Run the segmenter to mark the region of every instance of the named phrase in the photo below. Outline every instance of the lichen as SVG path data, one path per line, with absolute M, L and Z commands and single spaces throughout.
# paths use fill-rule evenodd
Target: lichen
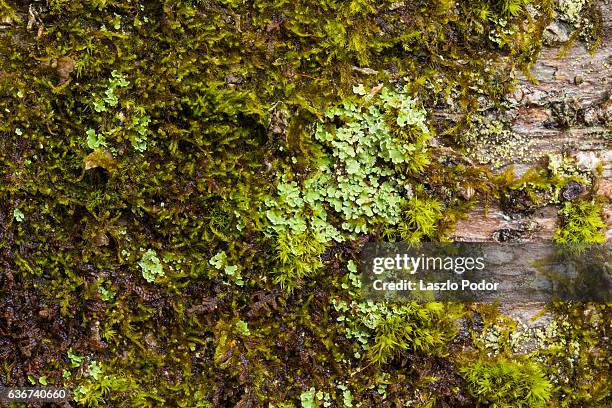
M 487 118 L 481 115 L 475 114 L 470 117 L 470 128 L 463 137 L 462 140 L 466 147 L 466 152 L 471 159 L 479 163 L 488 164 L 493 168 L 499 168 L 510 163 L 517 161 L 524 161 L 529 158 L 532 159 L 533 145 L 534 141 L 526 135 L 514 132 L 506 125 L 497 119 Z
M 591 51 L 601 41 L 602 35 L 602 17 L 599 3 L 589 0 L 559 0 L 556 5 L 559 19 L 566 22 L 571 25 L 574 29 L 569 41 L 562 53 L 565 53 L 576 37 L 580 37 L 590 44 Z
M 561 15 L 560 17 L 565 20 L 575 25 L 579 24 L 582 16 L 582 9 L 587 5 L 587 0 L 559 0 L 558 4 L 558 8 Z
M 139 263 L 138 263 L 142 271 L 142 275 L 147 282 L 154 282 L 157 276 L 163 277 L 164 275 L 163 267 L 155 251 L 150 249 L 143 254 L 143 255 Z
M 302 233 L 309 229 L 321 243 L 332 240 L 341 241 L 358 233 L 367 233 L 372 226 L 378 224 L 397 224 L 401 213 L 401 206 L 410 188 L 410 181 L 406 176 L 422 171 L 429 162 L 426 144 L 431 134 L 426 124 L 425 113 L 410 96 L 383 88 L 379 96 L 366 96 L 359 104 L 349 103 L 327 110 L 325 122 L 316 124 L 314 139 L 320 143 L 322 149 L 328 149 L 330 154 L 324 154 L 314 166 L 314 170 L 300 185 L 284 176 L 277 186 L 279 200 L 270 199 L 267 203 L 267 217 L 276 233 Z M 343 220 L 335 226 L 332 218 Z

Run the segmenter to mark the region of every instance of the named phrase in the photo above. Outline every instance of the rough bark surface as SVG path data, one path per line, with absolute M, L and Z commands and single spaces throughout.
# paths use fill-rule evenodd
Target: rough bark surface
M 582 41 L 575 41 L 567 51 L 565 43 L 544 47 L 532 71 L 536 84 L 523 77 L 515 92 L 508 97 L 509 109 L 503 115 L 511 119 L 511 131 L 530 145 L 528 154 L 510 156 L 504 165 L 514 164 L 516 175 L 520 175 L 548 154 L 569 153 L 586 167 L 595 168 L 600 162 L 603 167 L 603 174 L 598 186 L 598 194 L 610 197 L 612 189 L 612 143 L 612 7 L 606 2 L 602 2 L 603 36 L 598 48 L 591 54 Z M 482 206 L 473 210 L 467 219 L 458 223 L 454 238 L 461 241 L 486 241 L 495 240 L 500 231 L 506 229 L 514 231 L 525 241 L 550 240 L 558 222 L 555 207 L 546 207 L 530 215 L 506 215 L 495 203 L 486 212 Z M 608 226 L 612 228 L 612 210 L 609 206 L 606 210 Z M 608 228 L 608 240 L 612 239 L 612 229 Z
M 511 119 L 511 131 L 530 146 L 527 154 L 517 154 L 510 157 L 501 167 L 514 165 L 516 175 L 520 175 L 537 162 L 550 154 L 568 153 L 577 158 L 578 164 L 595 169 L 600 162 L 604 171 L 597 187 L 597 193 L 608 197 L 612 197 L 612 143 L 612 8 L 606 1 L 602 3 L 603 36 L 598 47 L 594 53 L 589 52 L 584 43 L 576 41 L 568 50 L 565 43 L 544 47 L 532 71 L 536 84 L 523 77 L 515 92 L 508 97 L 509 109 L 502 114 Z M 503 233 L 525 242 L 550 241 L 557 226 L 558 219 L 556 206 L 547 206 L 529 215 L 504 213 L 498 204 L 493 203 L 487 210 L 482 205 L 471 211 L 466 220 L 459 221 L 453 239 L 460 241 L 497 241 Z M 544 303 L 502 305 L 502 310 L 526 328 L 545 327 L 551 320 L 551 313 L 541 313 Z M 607 235 L 608 243 L 612 238 L 612 208 L 608 205 L 604 210 L 608 226 Z

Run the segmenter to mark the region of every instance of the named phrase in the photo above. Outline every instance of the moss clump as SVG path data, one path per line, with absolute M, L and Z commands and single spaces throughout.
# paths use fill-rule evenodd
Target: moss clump
M 421 200 L 416 196 L 412 196 L 403 206 L 402 219 L 399 224 L 397 229 L 399 236 L 403 242 L 419 242 L 424 238 L 434 239 L 443 237 L 438 233 L 437 225 L 443 217 L 442 204 L 435 200 L 426 198 Z
M 290 291 L 303 281 L 304 278 L 312 276 L 323 267 L 321 256 L 329 244 L 325 242 L 320 242 L 308 232 L 296 234 L 279 234 L 276 240 L 276 251 L 279 264 L 274 281 L 282 287 Z
M 469 392 L 476 397 L 479 403 L 498 408 L 523 407 L 545 407 L 547 401 L 551 398 L 552 384 L 544 377 L 544 372 L 537 364 L 515 360 L 499 359 L 495 361 L 478 360 L 468 367 L 464 367 L 460 371 L 467 382 Z
M 412 303 L 401 305 L 392 305 L 381 303 L 335 300 L 333 304 L 339 315 L 337 321 L 344 322 L 346 337 L 354 340 L 352 349 L 356 356 L 366 353 L 370 361 L 382 364 L 390 362 L 405 351 L 421 353 L 429 355 L 445 355 L 456 330 L 454 322 L 461 314 L 461 307 L 433 302 L 425 304 Z
M 77 403 L 92 407 L 105 406 L 104 401 L 113 395 L 127 392 L 135 385 L 126 378 L 115 373 L 107 368 L 103 368 L 95 361 L 91 361 L 88 366 L 84 369 L 84 373 L 80 375 L 80 385 L 74 389 L 74 399 Z
M 0 0 L 0 24 L 10 24 L 20 22 L 19 18 L 16 14 L 13 8 L 3 0 Z
M 499 198 L 502 209 L 508 214 L 527 213 L 532 213 L 538 208 L 552 204 L 557 205 L 561 204 L 571 208 L 571 202 L 583 202 L 587 196 L 592 195 L 596 177 L 591 171 L 580 170 L 575 160 L 569 157 L 560 155 L 550 155 L 546 160 L 529 169 L 520 177 L 515 177 L 514 168 L 510 168 L 503 173 L 492 178 L 496 187 L 493 195 Z M 587 219 L 586 223 L 591 223 Z
M 602 243 L 606 240 L 604 231 L 606 226 L 602 218 L 603 210 L 601 203 L 594 201 L 581 200 L 573 202 L 566 202 L 560 212 L 561 220 L 560 225 L 555 231 L 553 238 L 556 242 L 565 243 Z

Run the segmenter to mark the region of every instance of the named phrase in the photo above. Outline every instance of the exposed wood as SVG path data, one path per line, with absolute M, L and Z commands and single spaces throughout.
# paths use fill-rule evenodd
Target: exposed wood
M 454 239 L 458 241 L 479 242 L 499 240 L 498 235 L 505 233 L 514 233 L 515 239 L 538 242 L 545 241 L 550 241 L 556 226 L 556 207 L 548 206 L 537 211 L 531 216 L 514 215 L 510 216 L 505 214 L 497 207 L 489 208 L 486 214 L 484 208 L 480 207 L 472 211 L 468 219 L 459 221 Z

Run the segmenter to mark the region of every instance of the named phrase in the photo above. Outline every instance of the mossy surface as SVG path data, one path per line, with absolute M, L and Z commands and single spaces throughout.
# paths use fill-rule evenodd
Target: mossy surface
M 531 196 L 541 190 L 562 189 L 570 180 L 550 173 L 521 180 L 493 178 L 487 169 L 474 165 L 461 151 L 463 129 L 484 98 L 495 105 L 512 88 L 515 71 L 527 71 L 539 52 L 542 31 L 552 17 L 553 2 L 503 1 L 303 1 L 87 1 L 0 2 L 0 328 L 0 385 L 60 384 L 71 388 L 78 406 L 278 407 L 301 406 L 473 406 L 480 398 L 466 378 L 459 366 L 472 367 L 479 357 L 459 354 L 458 319 L 470 319 L 473 311 L 460 305 L 382 305 L 360 301 L 355 264 L 361 245 L 368 240 L 444 240 L 460 217 L 480 199 L 501 197 L 519 189 Z M 578 381 L 544 396 L 561 402 L 568 392 L 579 392 L 576 402 L 610 402 L 609 388 L 601 384 L 591 393 L 588 379 L 602 380 L 603 361 L 591 368 L 584 359 Z M 435 116 L 444 108 L 464 118 L 458 125 Z M 591 345 L 596 330 L 579 340 Z

